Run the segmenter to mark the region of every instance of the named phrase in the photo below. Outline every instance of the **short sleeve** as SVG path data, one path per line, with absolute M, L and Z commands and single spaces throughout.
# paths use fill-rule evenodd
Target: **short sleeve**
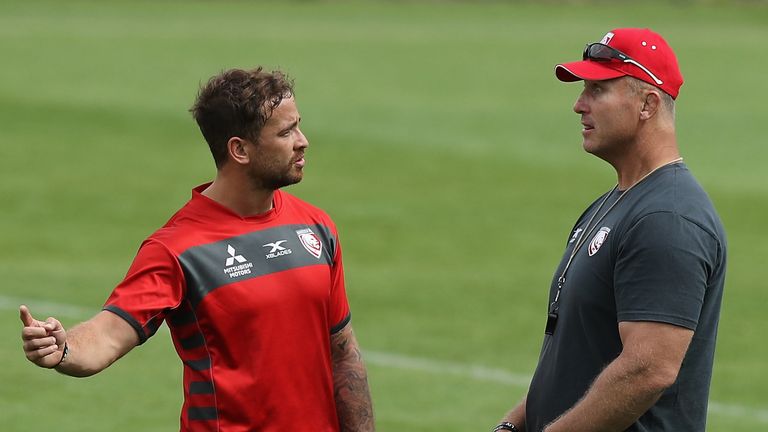
M 697 224 L 679 215 L 669 212 L 659 212 L 645 216 L 629 229 L 619 245 L 614 275 L 614 286 L 618 321 L 650 321 L 667 323 L 695 330 L 699 319 L 709 278 L 717 258 L 718 246 L 716 239 Z
M 344 328 L 349 322 L 351 318 L 350 310 L 346 293 L 341 246 L 337 236 L 331 272 L 330 304 L 329 313 L 329 321 L 332 325 L 331 330 L 332 334 L 336 333 Z
M 169 311 L 177 307 L 181 302 L 184 296 L 184 285 L 183 272 L 175 255 L 161 243 L 150 239 L 144 242 L 140 248 L 125 278 L 113 291 L 105 303 L 104 310 L 112 312 L 123 318 L 137 331 L 141 344 L 155 333 Z

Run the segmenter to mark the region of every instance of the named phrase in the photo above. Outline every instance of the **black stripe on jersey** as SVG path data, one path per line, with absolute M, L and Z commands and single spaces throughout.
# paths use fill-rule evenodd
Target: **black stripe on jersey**
M 204 358 L 196 360 L 184 360 L 184 363 L 194 371 L 202 371 L 207 370 L 211 368 L 211 360 L 208 356 L 208 358 Z
M 147 338 L 152 337 L 157 331 L 161 325 L 162 325 L 163 321 L 160 317 L 156 316 L 154 317 L 148 321 L 145 327 L 147 331 Z
M 183 302 L 177 309 L 170 311 L 166 319 L 170 327 L 178 327 L 196 323 L 197 319 L 188 302 Z
M 217 408 L 213 407 L 188 407 L 188 417 L 190 421 L 197 420 L 214 420 L 218 418 Z
M 180 343 L 183 349 L 187 350 L 191 350 L 202 346 L 206 343 L 202 333 L 198 333 L 186 338 L 180 340 Z
M 287 270 L 320 264 L 332 266 L 338 242 L 329 228 L 323 225 L 285 225 L 261 230 L 190 248 L 178 257 L 183 270 L 187 287 L 187 297 L 193 309 L 198 305 L 207 294 L 220 287 L 233 283 Z M 313 249 L 303 244 L 298 232 L 309 228 L 321 244 L 319 257 L 312 253 Z
M 214 394 L 214 387 L 212 382 L 208 381 L 194 381 L 190 382 L 189 389 L 189 394 Z
M 140 323 L 137 322 L 132 316 L 122 309 L 116 306 L 112 305 L 107 306 L 102 309 L 108 311 L 117 315 L 126 321 L 136 332 L 139 338 L 139 345 L 143 344 L 155 331 L 150 331 L 149 337 L 144 330 Z

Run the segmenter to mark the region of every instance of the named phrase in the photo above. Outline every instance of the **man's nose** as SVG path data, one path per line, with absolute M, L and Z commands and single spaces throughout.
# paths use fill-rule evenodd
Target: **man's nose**
M 584 100 L 584 95 L 582 92 L 576 100 L 572 108 L 574 112 L 578 114 L 582 114 L 586 112 L 587 110 L 587 106 Z

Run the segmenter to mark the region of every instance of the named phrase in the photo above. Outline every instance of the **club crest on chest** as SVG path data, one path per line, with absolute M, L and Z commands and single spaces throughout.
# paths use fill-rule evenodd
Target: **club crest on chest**
M 607 227 L 601 227 L 592 239 L 589 244 L 588 249 L 588 254 L 590 257 L 595 255 L 601 247 L 605 241 L 611 229 Z
M 322 244 L 321 242 L 311 229 L 308 228 L 300 230 L 297 230 L 296 233 L 303 247 L 314 257 L 319 259 L 322 253 Z

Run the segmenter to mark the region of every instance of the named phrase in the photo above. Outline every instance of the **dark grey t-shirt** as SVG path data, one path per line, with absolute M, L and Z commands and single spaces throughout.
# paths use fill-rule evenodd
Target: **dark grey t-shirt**
M 632 431 L 705 431 L 706 412 L 726 265 L 726 238 L 721 222 L 710 200 L 683 163 L 678 163 L 661 168 L 629 191 L 595 227 L 573 258 L 560 297 L 557 325 L 553 335 L 545 335 L 539 362 L 528 393 L 526 426 L 528 431 L 538 431 L 569 409 L 583 396 L 599 373 L 621 353 L 622 345 L 618 330 L 618 321 L 648 321 L 668 323 L 694 330 L 694 335 L 675 384 L 669 388 L 655 405 L 627 430 Z M 564 256 L 554 276 L 550 290 L 549 303 L 554 300 L 558 279 L 580 235 L 604 196 L 594 202 L 580 218 L 569 236 Z M 611 194 L 595 219 L 599 218 L 622 193 L 616 191 Z

